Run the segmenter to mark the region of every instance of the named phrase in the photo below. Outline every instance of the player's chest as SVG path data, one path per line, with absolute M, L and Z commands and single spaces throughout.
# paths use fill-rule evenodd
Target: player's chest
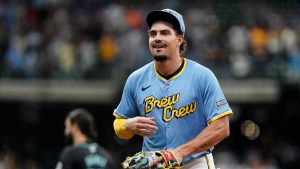
M 194 113 L 197 109 L 198 105 L 199 95 L 194 84 L 188 81 L 178 81 L 174 81 L 166 82 L 149 83 L 142 86 L 136 97 L 136 102 L 140 112 L 142 116 L 148 116 L 160 118 L 165 122 L 169 122 L 175 119 L 179 119 L 190 115 Z
M 151 104 L 153 108 L 157 108 L 159 109 L 170 106 L 176 107 L 180 107 L 186 105 L 188 105 L 198 100 L 199 98 L 199 93 L 197 92 L 196 85 L 191 82 L 193 81 L 188 81 L 174 80 L 169 82 L 165 82 L 157 80 L 152 80 L 154 81 L 147 82 L 142 84 L 140 88 L 135 90 L 139 90 L 136 94 L 136 102 L 139 107 L 139 108 L 144 109 L 148 107 L 152 107 L 150 106 Z

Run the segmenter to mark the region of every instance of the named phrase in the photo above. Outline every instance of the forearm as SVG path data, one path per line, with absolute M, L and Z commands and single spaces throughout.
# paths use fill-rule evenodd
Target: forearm
M 216 145 L 224 139 L 229 136 L 230 133 L 229 128 L 228 117 L 226 116 L 217 120 L 208 126 L 192 140 L 191 141 L 176 148 L 176 150 L 180 152 L 181 153 L 183 157 L 188 157 L 192 155 L 200 152 L 205 151 L 212 147 Z
M 156 127 L 155 118 L 153 117 L 142 117 L 138 116 L 131 118 L 125 119 L 121 117 L 116 114 L 113 115 L 116 117 L 116 118 L 114 122 L 114 128 L 116 133 L 118 137 L 125 139 L 129 139 L 133 137 L 134 134 L 142 136 L 149 136 L 154 134 L 158 129 L 157 125 Z
M 127 128 L 124 127 L 124 123 L 126 122 L 126 119 L 120 117 L 116 117 L 116 119 L 114 121 L 113 125 L 116 135 L 120 138 L 127 140 L 133 137 L 134 134 L 131 132 L 125 129 Z

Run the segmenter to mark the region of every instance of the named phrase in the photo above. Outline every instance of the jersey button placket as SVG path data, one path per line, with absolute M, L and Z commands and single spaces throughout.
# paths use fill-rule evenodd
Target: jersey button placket
M 166 142 L 169 143 L 169 137 L 168 135 L 169 131 L 168 133 L 169 129 L 170 126 L 168 122 L 165 122 L 166 137 Z M 168 97 L 169 95 L 169 89 L 168 91 L 169 86 L 169 82 L 165 82 L 165 87 L 164 85 L 165 91 L 165 97 Z M 166 147 L 167 149 L 169 148 L 167 147 Z
M 166 139 L 167 147 L 165 148 L 169 149 L 169 143 L 171 142 L 170 137 L 170 132 L 171 128 L 170 127 L 170 123 L 169 122 L 165 122 L 166 132 Z
M 165 89 L 167 92 L 168 95 L 170 93 L 168 93 L 170 85 L 170 84 L 171 83 L 167 82 L 165 84 Z
M 164 89 L 164 97 L 167 97 L 169 93 L 168 90 L 168 85 L 169 87 L 168 82 L 164 82 L 163 91 Z

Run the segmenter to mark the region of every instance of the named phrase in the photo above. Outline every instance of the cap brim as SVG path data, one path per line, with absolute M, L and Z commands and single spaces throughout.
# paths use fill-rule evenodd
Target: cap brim
M 159 21 L 164 21 L 172 24 L 173 26 L 174 24 L 175 29 L 179 31 L 181 34 L 182 32 L 180 30 L 180 24 L 176 17 L 171 14 L 167 12 L 156 10 L 157 11 L 152 11 L 148 14 L 146 19 L 147 25 L 151 28 L 154 22 Z

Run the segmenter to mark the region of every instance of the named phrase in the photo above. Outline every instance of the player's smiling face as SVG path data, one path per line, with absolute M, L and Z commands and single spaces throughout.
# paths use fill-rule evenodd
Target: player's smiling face
M 177 35 L 176 31 L 173 29 L 173 25 L 169 23 L 161 21 L 156 21 L 152 26 L 149 32 L 149 46 L 151 54 L 155 57 L 166 57 L 166 59 L 173 56 L 174 55 L 178 55 L 179 53 L 179 47 L 182 42 L 183 38 L 182 37 Z

